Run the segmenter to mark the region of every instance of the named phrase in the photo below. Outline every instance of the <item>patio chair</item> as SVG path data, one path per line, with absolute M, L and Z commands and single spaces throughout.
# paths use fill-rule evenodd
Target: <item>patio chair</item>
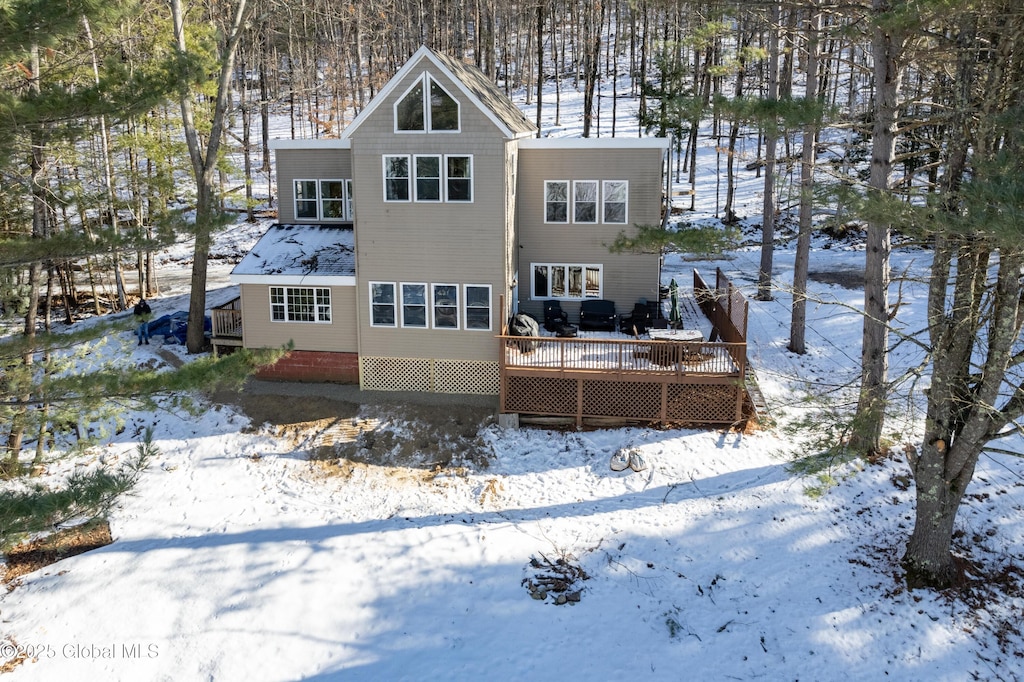
M 543 308 L 544 320 L 544 327 L 547 331 L 556 332 L 559 325 L 564 324 L 568 322 L 568 317 L 566 312 L 562 310 L 560 302 L 556 300 L 549 300 L 544 302 Z
M 569 323 L 567 313 L 561 309 L 560 302 L 556 300 L 549 300 L 544 303 L 544 327 L 547 331 L 555 333 L 559 337 L 569 338 L 577 336 L 578 327 Z
M 611 331 L 616 331 L 617 317 L 613 301 L 601 299 L 587 299 L 582 302 L 580 308 L 580 329 L 590 330 Z
M 651 321 L 650 310 L 646 301 L 642 300 L 635 304 L 632 312 L 628 315 L 621 316 L 619 320 L 619 328 L 623 333 L 640 335 L 646 333 Z

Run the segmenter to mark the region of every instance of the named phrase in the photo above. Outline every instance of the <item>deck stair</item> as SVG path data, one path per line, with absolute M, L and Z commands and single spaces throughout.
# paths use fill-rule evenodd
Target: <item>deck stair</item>
M 745 371 L 745 386 L 747 397 L 744 406 L 744 413 L 747 417 L 747 421 L 763 427 L 770 426 L 773 421 L 769 413 L 767 404 L 757 382 L 756 376 L 748 358 Z

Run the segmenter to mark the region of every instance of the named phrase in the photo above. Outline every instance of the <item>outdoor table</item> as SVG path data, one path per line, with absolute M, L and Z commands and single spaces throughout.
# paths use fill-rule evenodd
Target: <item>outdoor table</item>
M 649 336 L 653 340 L 678 341 L 703 341 L 703 333 L 701 330 L 689 329 L 648 329 Z
M 663 345 L 659 344 L 651 348 L 650 360 L 655 364 L 663 366 L 670 366 L 685 360 L 690 352 L 686 345 L 667 344 Z M 686 329 L 650 329 L 648 333 L 651 339 L 657 341 L 688 342 L 698 342 L 703 341 L 703 334 L 700 330 Z

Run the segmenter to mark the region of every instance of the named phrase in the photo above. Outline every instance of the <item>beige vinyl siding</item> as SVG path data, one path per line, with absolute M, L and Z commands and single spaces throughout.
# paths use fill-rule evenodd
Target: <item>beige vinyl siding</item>
M 331 323 L 324 323 L 271 321 L 270 284 L 241 284 L 240 289 L 242 304 L 243 337 L 247 348 L 276 348 L 293 341 L 295 350 L 347 352 L 357 352 L 358 346 L 355 322 L 356 316 L 356 288 L 352 286 L 327 286 L 331 291 Z M 298 285 L 279 285 L 293 287 Z
M 360 352 L 362 356 L 477 360 L 494 361 L 498 342 L 492 337 L 500 331 L 499 297 L 507 290 L 509 229 L 508 148 L 496 125 L 469 103 L 456 85 L 433 70 L 431 76 L 460 102 L 460 133 L 394 133 L 393 101 L 405 94 L 411 82 L 422 76 L 423 69 L 412 69 L 407 79 L 392 91 L 392 96 L 375 110 L 375 115 L 362 123 L 352 136 L 353 168 L 355 176 L 354 198 L 358 213 L 356 233 L 358 294 L 361 337 Z M 384 202 L 382 156 L 391 154 L 470 155 L 473 163 L 473 202 Z M 369 285 L 370 281 L 460 285 L 460 330 L 369 327 Z M 465 284 L 491 285 L 491 332 L 465 329 L 463 293 Z
M 277 149 L 275 153 L 279 201 L 278 212 L 278 221 L 285 224 L 296 222 L 294 214 L 294 179 L 313 180 L 329 179 L 336 180 L 353 179 L 352 168 L 351 149 Z
M 633 149 L 618 147 L 599 149 L 520 149 L 519 154 L 518 201 L 520 310 L 542 317 L 542 300 L 532 300 L 533 263 L 603 265 L 603 297 L 615 301 L 617 312 L 628 313 L 638 299 L 658 300 L 660 254 L 611 253 L 608 247 L 621 232 L 633 233 L 636 225 L 659 225 L 661 220 L 662 174 L 662 151 L 658 149 Z M 571 203 L 572 181 L 597 180 L 599 189 L 598 223 L 573 224 Z M 627 224 L 606 224 L 602 222 L 603 184 L 605 180 L 628 180 Z M 553 180 L 568 181 L 570 194 L 569 223 L 544 223 L 544 182 Z M 579 302 L 562 300 L 562 307 L 569 312 L 571 322 L 576 322 Z

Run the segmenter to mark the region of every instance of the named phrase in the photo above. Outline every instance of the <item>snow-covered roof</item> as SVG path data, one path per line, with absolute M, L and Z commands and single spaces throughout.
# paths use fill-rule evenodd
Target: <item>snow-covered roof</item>
M 231 281 L 238 284 L 259 283 L 355 285 L 355 254 L 353 229 L 349 226 L 296 224 L 278 224 L 271 227 L 231 272 Z

